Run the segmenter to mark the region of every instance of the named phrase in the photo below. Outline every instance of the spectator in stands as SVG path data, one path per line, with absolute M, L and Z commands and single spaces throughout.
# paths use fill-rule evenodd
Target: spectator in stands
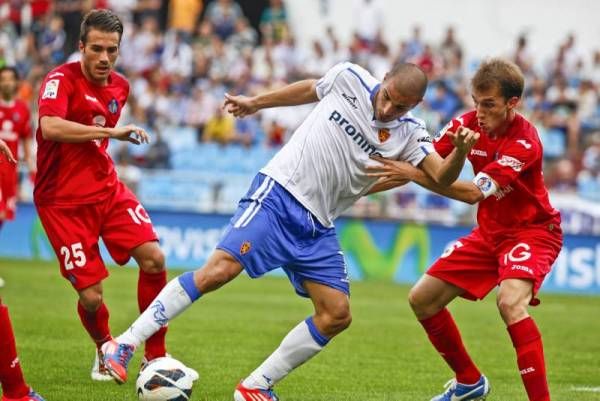
M 549 188 L 565 193 L 573 193 L 577 190 L 576 177 L 576 169 L 573 161 L 566 158 L 563 158 L 553 164 L 550 175 L 547 178 Z
M 63 26 L 63 20 L 60 16 L 56 15 L 51 18 L 49 25 L 42 31 L 39 39 L 40 51 L 40 56 L 44 62 L 50 65 L 59 65 L 65 58 L 64 48 L 65 44 L 66 36 Z
M 367 49 L 371 49 L 377 39 L 381 37 L 381 28 L 383 24 L 384 9 L 383 4 L 380 0 L 355 0 L 353 4 L 353 12 L 354 30 L 356 37 L 359 41 L 362 48 Z
M 146 162 L 145 167 L 152 169 L 171 169 L 170 157 L 171 159 L 171 152 L 168 144 L 163 138 L 159 130 L 157 130 L 148 150 L 146 156 Z
M 192 37 L 199 16 L 203 7 L 203 0 L 169 0 L 169 29 L 178 32 L 184 40 L 189 43 Z
M 283 39 L 288 33 L 288 24 L 286 11 L 282 0 L 269 0 L 269 6 L 261 13 L 260 24 L 261 33 L 265 36 L 270 36 L 273 41 L 277 43 Z
M 214 26 L 214 31 L 219 38 L 224 41 L 231 35 L 234 33 L 236 23 L 238 19 L 243 17 L 243 13 L 239 5 L 235 2 L 231 0 L 215 0 L 207 6 L 206 19 Z
M 204 128 L 202 138 L 204 142 L 215 142 L 223 145 L 227 145 L 235 139 L 235 128 L 234 119 L 231 115 L 224 113 L 222 108 L 218 107 L 215 111 L 215 113 L 207 122 Z

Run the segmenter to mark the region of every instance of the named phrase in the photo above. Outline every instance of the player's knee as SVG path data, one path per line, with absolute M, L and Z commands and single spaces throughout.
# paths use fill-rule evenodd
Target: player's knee
M 341 306 L 327 311 L 321 314 L 321 319 L 323 327 L 324 334 L 325 334 L 331 337 L 341 332 L 349 327 L 352 321 L 352 316 L 348 305 L 345 306 Z
M 162 272 L 165 268 L 165 258 L 164 254 L 161 249 L 157 246 L 148 251 L 146 255 L 140 260 L 139 264 L 140 269 L 147 273 L 154 274 Z
M 84 291 L 79 293 L 79 301 L 85 310 L 92 312 L 99 309 L 103 302 L 103 295 L 101 292 L 93 291 Z
M 202 269 L 197 271 L 196 276 L 196 283 L 198 284 L 200 292 L 205 293 L 215 290 L 232 280 L 240 273 L 242 269 L 238 261 L 228 255 L 224 255 L 211 258 L 207 264 Z
M 503 319 L 506 323 L 511 324 L 522 319 L 527 316 L 527 303 L 517 297 L 506 295 L 499 294 L 497 298 L 497 306 L 500 313 Z
M 409 304 L 415 313 L 419 313 L 425 309 L 428 303 L 424 295 L 417 286 L 411 288 L 408 295 L 408 300 Z

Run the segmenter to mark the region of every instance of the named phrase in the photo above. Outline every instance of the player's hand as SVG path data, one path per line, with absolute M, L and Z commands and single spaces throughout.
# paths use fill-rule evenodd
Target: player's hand
M 445 134 L 450 137 L 451 141 L 456 149 L 463 154 L 468 154 L 479 138 L 481 134 L 463 126 L 461 126 L 454 132 L 449 131 Z
M 133 124 L 131 124 L 124 126 L 120 127 L 116 127 L 111 130 L 110 137 L 118 140 L 131 142 L 132 143 L 138 145 L 142 143 L 149 143 L 150 139 L 149 135 L 147 134 L 145 130 Z
M 9 163 L 14 164 L 18 163 L 17 162 L 17 161 L 14 157 L 10 149 L 6 143 L 2 140 L 0 140 L 0 153 L 7 159 Z
M 389 183 L 393 182 L 397 184 L 396 186 L 403 185 L 411 181 L 415 169 L 410 163 L 389 159 L 379 156 L 371 156 L 371 159 L 380 163 L 380 165 L 370 166 L 365 167 L 368 171 L 367 176 L 372 177 L 383 178 Z
M 258 107 L 254 103 L 253 98 L 241 95 L 235 96 L 225 93 L 225 100 L 222 107 L 225 111 L 230 113 L 234 115 L 235 117 L 242 118 L 248 115 L 250 115 L 258 111 Z

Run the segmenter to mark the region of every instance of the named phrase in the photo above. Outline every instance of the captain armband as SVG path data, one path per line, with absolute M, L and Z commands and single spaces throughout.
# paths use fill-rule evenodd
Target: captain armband
M 482 172 L 480 172 L 474 177 L 473 182 L 479 189 L 483 194 L 485 199 L 492 195 L 496 192 L 498 188 L 496 184 L 492 178 L 488 175 Z

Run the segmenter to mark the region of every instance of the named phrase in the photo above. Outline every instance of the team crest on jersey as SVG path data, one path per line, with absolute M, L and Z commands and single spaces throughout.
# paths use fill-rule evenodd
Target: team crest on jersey
M 381 143 L 385 142 L 389 139 L 391 135 L 388 128 L 381 128 L 380 130 L 379 128 L 378 136 L 379 140 Z
M 241 246 L 240 249 L 240 253 L 241 255 L 245 255 L 247 253 L 251 250 L 251 243 L 248 241 L 244 241 Z
M 114 97 L 109 103 L 108 106 L 109 113 L 116 114 L 118 110 L 118 103 L 116 99 Z

